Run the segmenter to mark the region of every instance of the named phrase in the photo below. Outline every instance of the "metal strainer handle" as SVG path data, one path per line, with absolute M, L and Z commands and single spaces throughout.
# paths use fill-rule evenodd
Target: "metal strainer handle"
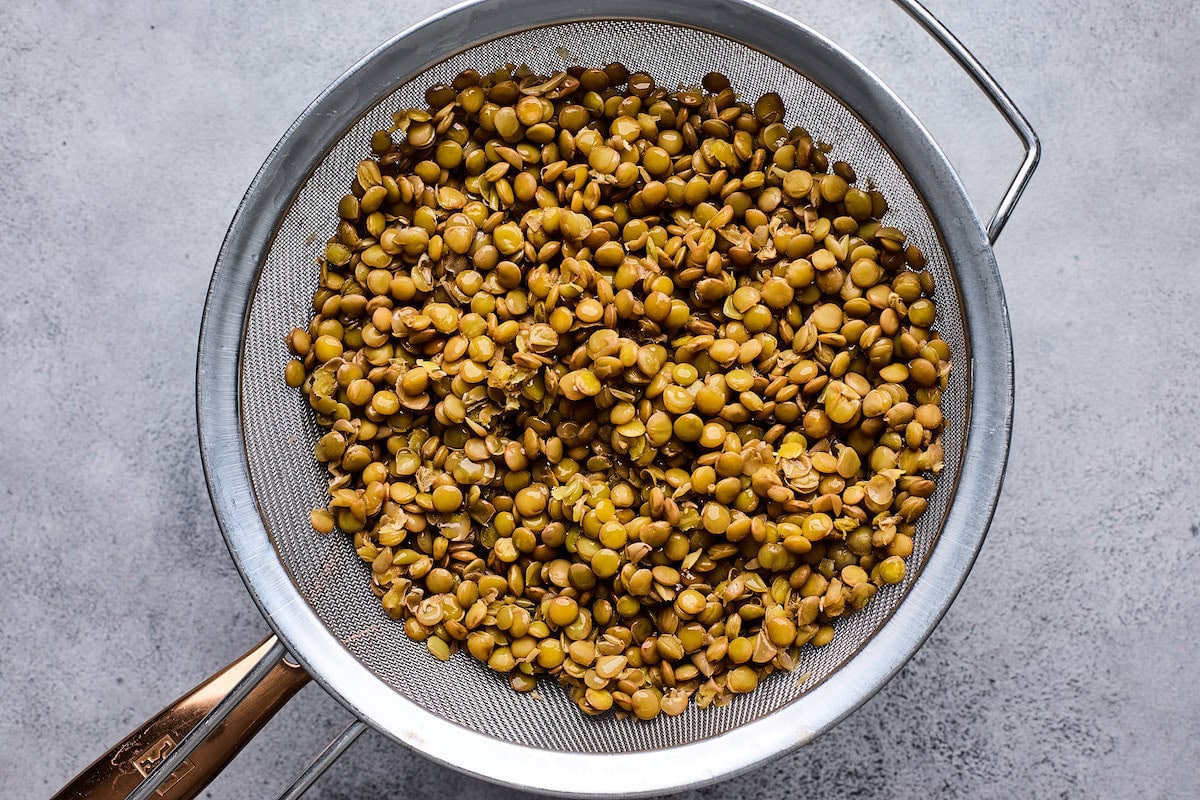
M 301 668 L 286 662 L 284 646 L 272 635 L 256 647 L 162 710 L 91 764 L 54 796 L 53 800 L 124 800 L 156 796 L 173 800 L 194 799 L 274 714 L 309 681 L 309 675 Z
M 1028 183 L 1040 159 L 1041 148 L 1038 136 L 1026 118 L 1004 91 L 975 57 L 947 27 L 917 0 L 893 0 L 926 30 L 955 60 L 968 74 L 1001 114 L 1022 142 L 1025 153 L 1022 163 L 987 225 L 986 232 L 990 243 L 995 243 Z

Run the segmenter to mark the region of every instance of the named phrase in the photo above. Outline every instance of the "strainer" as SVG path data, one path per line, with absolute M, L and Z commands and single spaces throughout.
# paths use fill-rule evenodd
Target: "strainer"
M 1038 145 L 1032 129 L 995 83 L 939 22 L 913 0 L 896 0 L 957 59 L 1006 117 L 1025 144 L 1025 159 L 990 224 L 983 226 L 947 158 L 913 115 L 883 83 L 830 41 L 795 21 L 747 0 L 710 0 L 686 7 L 663 0 L 555 0 L 482 0 L 454 7 L 389 41 L 342 76 L 303 113 L 269 156 L 240 205 L 217 261 L 205 308 L 197 371 L 200 440 L 211 496 L 226 542 L 255 600 L 277 636 L 130 738 L 65 790 L 61 797 L 121 797 L 149 774 L 130 797 L 191 797 L 258 725 L 306 678 L 285 652 L 362 721 L 430 758 L 491 781 L 541 792 L 589 796 L 661 794 L 721 779 L 810 741 L 858 707 L 897 671 L 931 632 L 967 575 L 990 522 L 1007 455 L 1012 409 L 1012 353 L 1006 308 L 991 246 L 1037 163 Z M 806 649 L 796 673 L 778 674 L 727 706 L 643 721 L 583 718 L 560 688 L 545 680 L 538 697 L 514 694 L 497 676 L 465 655 L 437 664 L 382 611 L 348 537 L 315 535 L 307 511 L 326 503 L 326 474 L 311 456 L 319 432 L 301 395 L 283 384 L 286 332 L 309 321 L 318 259 L 352 166 L 367 155 L 371 132 L 388 125 L 393 109 L 421 103 L 423 89 L 470 66 L 484 72 L 510 61 L 546 73 L 577 63 L 593 65 L 615 61 L 650 72 L 663 85 L 694 84 L 709 70 L 721 71 L 743 92 L 779 91 L 795 124 L 801 124 L 889 198 L 887 223 L 899 227 L 922 249 L 937 283 L 938 330 L 951 347 L 955 367 L 945 396 L 945 471 L 921 521 L 906 581 L 881 591 L 864 611 L 843 619 L 831 646 Z M 300 779 L 287 796 L 296 796 L 359 730 L 357 723 Z M 660 769 L 666 763 L 687 763 L 688 770 Z

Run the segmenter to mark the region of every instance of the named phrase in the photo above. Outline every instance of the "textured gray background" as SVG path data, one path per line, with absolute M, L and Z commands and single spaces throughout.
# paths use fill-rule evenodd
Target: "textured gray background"
M 745 776 L 683 798 L 1196 797 L 1200 725 L 1196 579 L 1200 518 L 1194 475 L 1200 442 L 1195 314 L 1200 294 L 1191 238 L 1198 218 L 1200 79 L 1193 58 L 1200 20 L 1191 2 L 1066 4 L 1021 0 L 999 5 L 931 0 L 932 8 L 979 56 L 1027 113 L 1047 145 L 1043 165 L 997 248 L 1012 317 L 1017 369 L 1016 420 L 1008 478 L 988 542 L 960 597 L 922 651 L 876 698 L 815 745 Z M 87 762 L 172 697 L 259 640 L 266 629 L 230 562 L 212 516 L 197 453 L 193 391 L 194 351 L 205 287 L 228 220 L 264 155 L 307 102 L 361 54 L 442 4 L 230 2 L 18 3 L 0 17 L 0 351 L 5 357 L 0 408 L 0 798 L 46 798 Z M 951 154 L 980 205 L 990 209 L 1017 160 L 1016 144 L 970 85 L 915 27 L 882 0 L 855 3 L 787 2 L 778 6 L 838 38 L 906 98 Z M 272 798 L 349 716 L 318 688 L 310 686 L 252 743 L 205 795 L 220 798 Z M 370 733 L 309 793 L 311 798 L 517 797 L 428 763 Z

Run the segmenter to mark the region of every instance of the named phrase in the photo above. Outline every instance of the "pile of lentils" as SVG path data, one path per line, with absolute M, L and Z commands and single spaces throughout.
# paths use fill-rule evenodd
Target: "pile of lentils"
M 484 76 L 471 69 L 426 91 L 427 108 L 397 111 L 391 128 L 376 132 L 338 208 L 337 231 L 325 248 L 310 326 L 290 332 L 287 383 L 302 390 L 325 431 L 314 452 L 330 473 L 330 503 L 310 515 L 315 531 L 351 535 L 384 609 L 439 660 L 464 651 L 528 693 L 541 673 L 558 676 L 581 712 L 650 718 L 728 702 L 775 671 L 796 669 L 802 645 L 829 645 L 837 618 L 863 608 L 881 586 L 902 582 L 916 529 L 942 464 L 940 400 L 950 368 L 950 349 L 934 330 L 933 281 L 921 253 L 900 230 L 880 223 L 887 202 L 801 127 L 788 127 L 779 94 L 742 101 L 721 74 L 709 73 L 698 87 L 668 90 L 647 74 L 614 64 L 541 76 L 512 65 Z

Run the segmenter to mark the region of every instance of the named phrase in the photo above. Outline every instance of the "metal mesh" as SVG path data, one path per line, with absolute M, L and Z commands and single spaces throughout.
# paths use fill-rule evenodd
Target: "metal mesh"
M 344 646 L 389 686 L 443 718 L 505 741 L 553 750 L 612 753 L 670 747 L 723 733 L 792 702 L 844 664 L 889 617 L 924 564 L 943 522 L 958 477 L 968 417 L 968 346 L 953 271 L 925 206 L 888 149 L 848 108 L 810 79 L 762 53 L 708 32 L 659 23 L 610 19 L 531 29 L 465 50 L 402 84 L 348 130 L 298 192 L 267 253 L 252 304 L 244 342 L 241 393 L 247 459 L 262 517 L 283 562 L 305 599 Z M 878 593 L 865 610 L 840 620 L 834 643 L 821 649 L 805 647 L 797 672 L 772 676 L 750 695 L 740 696 L 725 708 L 690 709 L 683 715 L 640 724 L 582 717 L 553 679 L 544 680 L 537 695 L 516 695 L 504 681 L 463 653 L 443 664 L 403 634 L 402 624 L 388 618 L 368 588 L 369 568 L 356 555 L 347 536 L 317 536 L 308 525 L 308 511 L 326 503 L 326 473 L 311 456 L 318 432 L 306 403 L 280 379 L 289 356 L 283 340 L 291 328 L 308 324 L 318 271 L 314 265 L 334 227 L 337 200 L 345 193 L 356 162 L 367 155 L 370 133 L 389 124 L 392 110 L 422 103 L 424 88 L 470 66 L 484 73 L 507 62 L 525 63 L 543 74 L 573 64 L 601 64 L 615 60 L 650 73 L 663 85 L 694 84 L 709 70 L 722 71 L 744 95 L 778 90 L 789 108 L 788 124 L 803 124 L 816 139 L 833 143 L 832 157 L 852 163 L 862 184 L 869 180 L 885 194 L 891 206 L 885 221 L 904 230 L 924 252 L 937 283 L 938 329 L 951 348 L 955 365 L 942 407 L 947 421 L 945 471 L 921 521 L 907 579 Z

